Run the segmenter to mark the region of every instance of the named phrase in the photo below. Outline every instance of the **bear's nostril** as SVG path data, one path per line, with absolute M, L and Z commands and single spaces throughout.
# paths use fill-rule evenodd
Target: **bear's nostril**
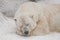
M 27 35 L 28 33 L 28 31 L 23 32 Z

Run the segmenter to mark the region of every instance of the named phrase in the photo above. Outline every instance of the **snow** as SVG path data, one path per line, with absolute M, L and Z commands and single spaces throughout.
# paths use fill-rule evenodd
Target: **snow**
M 28 2 L 28 0 L 0 0 L 0 11 L 7 16 L 13 16 L 20 5 L 25 2 Z M 2 10 L 3 10 L 3 11 L 2 12 Z
M 16 33 L 17 28 L 14 20 L 6 17 L 4 15 L 0 14 L 0 40 L 60 40 L 60 33 L 56 33 L 56 32 L 45 35 L 41 36 L 33 36 L 27 37 L 21 36 Z
M 12 17 L 13 17 L 15 13 L 19 7 L 19 6 L 25 2 L 29 2 L 29 0 L 0 0 L 0 12 L 1 12 L 7 16 Z M 60 4 L 60 0 L 36 0 L 37 2 L 42 3 L 49 3 Z
M 41 3 L 45 3 L 56 4 L 60 4 L 60 0 L 41 0 L 40 2 L 40 0 L 36 2 Z
M 18 34 L 6 33 L 8 34 L 4 34 L 0 36 L 0 40 L 60 40 L 60 34 L 56 33 L 51 34 L 43 36 L 37 36 L 25 37 L 17 35 Z

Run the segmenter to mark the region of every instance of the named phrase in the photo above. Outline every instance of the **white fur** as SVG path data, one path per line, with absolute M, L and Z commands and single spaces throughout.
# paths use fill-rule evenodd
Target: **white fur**
M 42 35 L 50 32 L 50 31 L 60 31 L 60 5 L 56 5 L 56 4 L 39 4 L 40 3 L 28 2 L 28 3 L 24 3 L 23 5 L 20 6 L 20 8 L 17 11 L 15 15 L 15 18 L 17 21 L 16 22 L 18 27 L 18 34 L 23 35 L 23 33 L 22 34 L 20 34 L 21 32 L 20 32 L 20 29 L 22 29 L 22 31 L 24 31 L 24 29 L 22 29 L 22 28 L 24 28 L 23 26 L 25 26 L 26 29 L 26 25 L 25 25 L 26 23 L 30 24 L 30 26 L 29 25 L 27 29 L 29 29 L 30 30 L 30 34 L 29 35 Z M 23 22 L 23 19 L 25 22 Z M 34 25 L 31 27 L 31 25 Z M 23 24 L 21 25 L 21 24 Z M 22 25 L 24 25 L 22 26 Z M 31 29 L 31 28 L 33 28 Z M 24 23 L 25 23 L 25 24 Z M 21 27 L 22 27 L 22 28 Z M 30 27 L 30 28 L 29 28 Z

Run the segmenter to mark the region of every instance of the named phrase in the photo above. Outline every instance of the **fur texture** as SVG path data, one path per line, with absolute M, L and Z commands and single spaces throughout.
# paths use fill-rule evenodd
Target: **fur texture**
M 42 35 L 46 34 L 50 32 L 56 31 L 59 32 L 60 30 L 60 5 L 56 4 L 58 5 L 54 4 L 43 4 L 31 2 L 27 2 L 27 3 L 22 4 L 18 10 L 17 11 L 15 15 L 15 18 L 13 18 L 17 21 L 16 22 L 18 28 L 17 29 L 17 33 L 20 35 L 25 35 L 24 32 L 25 30 L 29 31 L 29 35 L 28 33 L 29 36 Z

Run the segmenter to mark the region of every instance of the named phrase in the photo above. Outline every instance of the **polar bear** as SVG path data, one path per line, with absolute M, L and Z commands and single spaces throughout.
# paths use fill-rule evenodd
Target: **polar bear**
M 60 5 L 58 4 L 44 4 L 43 2 L 43 4 L 32 2 L 28 2 L 23 4 L 22 4 L 17 11 L 14 18 L 16 22 L 17 28 L 17 32 L 19 35 L 26 36 L 35 36 L 44 35 L 48 33 L 56 31 L 59 32 L 60 30 Z

